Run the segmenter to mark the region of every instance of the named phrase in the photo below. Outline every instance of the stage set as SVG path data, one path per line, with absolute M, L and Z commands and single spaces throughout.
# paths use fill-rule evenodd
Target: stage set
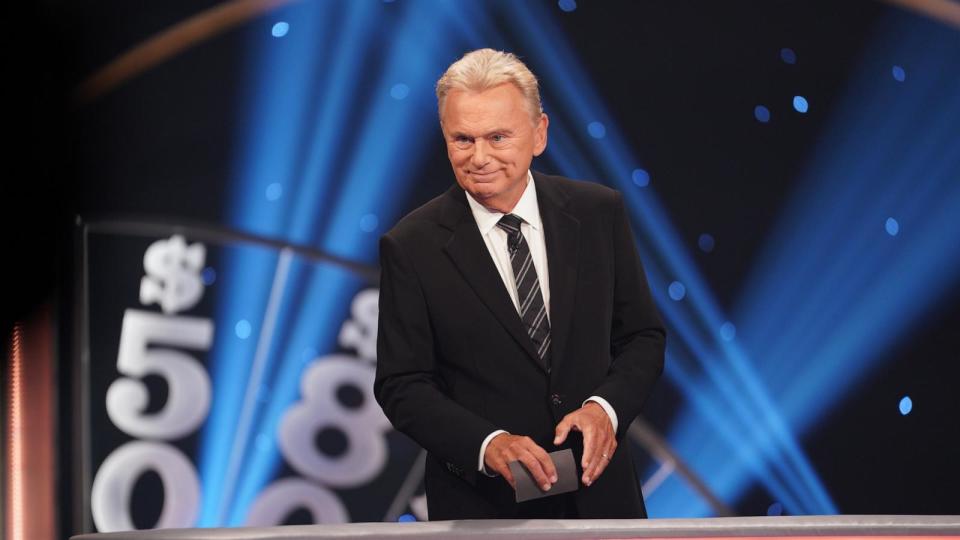
M 2 517 L 8 540 L 197 540 L 415 537 L 466 538 L 960 538 L 960 2 L 949 0 L 621 0 L 248 0 L 49 2 L 26 5 L 13 23 L 18 120 L 11 167 L 28 171 L 5 179 L 9 268 L 4 313 Z M 630 454 L 649 520 L 430 520 L 423 479 L 444 464 L 391 424 L 374 395 L 380 305 L 417 301 L 394 292 L 381 270 L 379 241 L 406 215 L 457 184 L 438 116 L 436 81 L 464 52 L 487 47 L 516 54 L 538 78 L 549 135 L 531 170 L 613 188 L 666 334 L 664 366 L 638 414 L 620 425 L 617 452 Z M 563 305 L 564 265 L 550 258 L 551 300 L 571 318 L 590 307 L 591 290 Z M 431 329 L 468 329 L 482 320 L 463 303 L 463 315 L 434 320 Z M 580 280 L 606 291 L 601 272 L 581 263 Z M 579 245 L 581 254 L 605 249 L 603 240 Z M 470 383 L 450 378 L 450 393 Z M 554 392 L 552 407 L 569 398 Z

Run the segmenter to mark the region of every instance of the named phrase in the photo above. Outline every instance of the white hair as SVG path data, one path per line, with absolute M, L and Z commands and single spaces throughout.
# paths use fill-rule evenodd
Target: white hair
M 485 48 L 469 52 L 450 66 L 437 82 L 436 91 L 439 112 L 442 120 L 443 109 L 446 97 L 450 90 L 457 89 L 475 92 L 481 92 L 505 83 L 511 83 L 520 90 L 524 97 L 533 121 L 537 121 L 543 112 L 537 79 L 525 64 L 515 55 L 511 53 Z

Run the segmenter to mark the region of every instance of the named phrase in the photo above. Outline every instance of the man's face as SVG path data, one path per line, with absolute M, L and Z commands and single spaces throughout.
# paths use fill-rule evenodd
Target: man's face
M 548 119 L 544 113 L 534 122 L 520 90 L 510 82 L 479 92 L 473 92 L 457 89 L 452 90 L 447 94 L 442 113 L 441 122 L 450 161 L 459 185 L 484 206 L 506 213 L 513 209 L 523 192 L 532 157 L 542 154 L 546 146 Z

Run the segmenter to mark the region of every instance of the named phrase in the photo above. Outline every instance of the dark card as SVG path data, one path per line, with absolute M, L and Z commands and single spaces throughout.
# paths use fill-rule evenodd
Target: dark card
M 569 492 L 577 490 L 579 486 L 579 480 L 572 450 L 567 449 L 548 453 L 557 470 L 558 481 L 547 491 L 542 491 L 526 468 L 518 461 L 510 462 L 509 466 L 516 482 L 516 501 L 520 502 Z

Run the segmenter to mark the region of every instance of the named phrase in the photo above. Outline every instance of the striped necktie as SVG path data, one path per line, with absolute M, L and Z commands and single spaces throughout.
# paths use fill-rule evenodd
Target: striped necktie
M 520 229 L 522 219 L 512 214 L 506 214 L 499 221 L 497 225 L 507 233 L 510 259 L 516 283 L 520 317 L 533 343 L 539 357 L 549 366 L 550 334 L 550 326 L 538 278 L 529 248 Z

